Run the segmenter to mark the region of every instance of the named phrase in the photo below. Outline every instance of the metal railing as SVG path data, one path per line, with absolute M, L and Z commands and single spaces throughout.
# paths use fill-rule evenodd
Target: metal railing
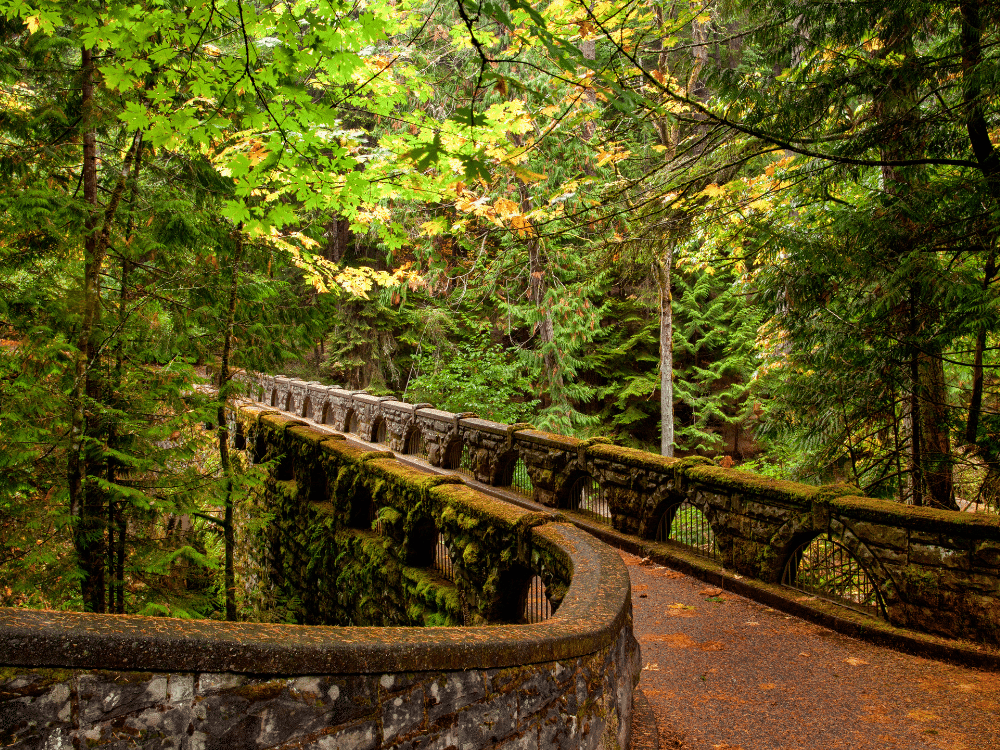
M 688 547 L 698 554 L 714 559 L 719 559 L 719 552 L 714 533 L 707 519 L 702 511 L 688 501 L 684 501 L 668 508 L 660 518 L 655 535 L 655 541 L 673 541 Z
M 610 507 L 606 497 L 595 479 L 588 475 L 577 478 L 570 489 L 570 509 L 582 510 L 597 515 L 601 520 L 610 522 L 611 518 Z
M 469 476 L 473 476 L 473 470 L 471 462 L 470 451 L 468 444 L 463 442 L 462 448 L 462 452 L 459 464 L 456 470 L 461 473 Z
M 450 581 L 455 581 L 455 572 L 454 565 L 447 542 L 443 533 L 439 532 L 438 534 L 434 552 L 434 558 L 431 567 L 439 573 L 443 577 Z
M 425 442 L 424 442 L 422 433 L 419 429 L 414 428 L 407 438 L 404 453 L 424 458 L 428 455 Z
M 878 590 L 862 565 L 842 543 L 831 538 L 817 537 L 797 547 L 786 563 L 782 577 L 783 585 L 871 615 L 879 616 L 884 610 Z
M 533 491 L 533 486 L 526 466 L 522 458 L 517 458 L 517 461 L 509 461 L 501 472 L 499 477 L 498 486 L 507 487 L 519 493 L 527 496 L 531 496 Z
M 379 515 L 379 507 L 373 502 L 369 504 L 369 524 L 378 536 L 384 536 L 385 530 L 385 523 Z
M 523 621 L 529 623 L 537 623 L 549 619 L 552 613 L 551 603 L 548 598 L 544 584 L 540 576 L 536 574 L 529 580 L 524 597 L 525 602 L 522 614 Z

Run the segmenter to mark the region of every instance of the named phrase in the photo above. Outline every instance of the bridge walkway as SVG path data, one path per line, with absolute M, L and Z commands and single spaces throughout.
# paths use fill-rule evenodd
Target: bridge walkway
M 632 583 L 635 633 L 641 645 L 643 669 L 639 686 L 656 726 L 637 726 L 634 750 L 1000 750 L 1000 674 L 906 654 L 848 637 L 741 596 L 726 592 L 679 572 L 622 552 Z M 397 459 L 436 474 L 460 474 L 469 485 L 498 498 L 544 512 L 552 511 L 513 492 L 481 483 L 463 473 L 442 469 L 412 455 L 397 454 Z M 349 434 L 348 440 L 379 450 L 387 449 Z M 305 420 L 317 429 L 342 435 L 328 426 Z

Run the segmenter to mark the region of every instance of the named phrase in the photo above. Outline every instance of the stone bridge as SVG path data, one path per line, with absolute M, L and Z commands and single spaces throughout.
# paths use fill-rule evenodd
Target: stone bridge
M 244 406 L 234 444 L 248 460 L 268 469 L 258 489 L 240 505 L 239 584 L 244 608 L 258 613 L 258 623 L 236 623 L 9 609 L 0 610 L 0 746 L 21 748 L 140 747 L 190 750 L 260 748 L 320 750 L 577 748 L 623 750 L 629 745 L 633 690 L 639 678 L 639 650 L 633 635 L 629 578 L 619 554 L 553 513 L 533 513 L 488 497 L 457 481 L 403 465 L 386 453 L 336 439 L 287 416 Z
M 676 540 L 715 558 L 722 567 L 768 583 L 789 585 L 809 594 L 824 595 L 887 620 L 891 625 L 995 646 L 1000 644 L 1000 521 L 994 516 L 915 507 L 860 496 L 857 488 L 844 485 L 817 487 L 771 479 L 719 466 L 704 458 L 673 459 L 610 444 L 602 438 L 583 440 L 539 431 L 526 424 L 508 425 L 396 400 L 283 377 L 244 376 L 254 399 L 404 454 L 421 454 L 433 466 L 462 470 L 483 484 L 520 489 L 545 506 L 591 516 L 621 532 L 644 539 Z M 848 579 L 839 591 L 824 592 L 815 585 L 820 563 L 831 566 L 825 577 Z M 682 525 L 701 522 L 706 527 L 694 531 Z

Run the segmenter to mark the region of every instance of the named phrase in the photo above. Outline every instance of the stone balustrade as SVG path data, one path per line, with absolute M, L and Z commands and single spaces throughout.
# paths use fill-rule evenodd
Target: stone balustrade
M 244 375 L 252 397 L 264 403 L 306 417 L 375 443 L 380 423 L 385 425 L 384 446 L 406 454 L 422 443 L 428 461 L 434 466 L 464 469 L 486 485 L 510 485 L 513 465 L 522 462 L 530 481 L 532 499 L 554 509 L 587 510 L 594 505 L 583 500 L 579 487 L 595 481 L 602 511 L 615 529 L 644 538 L 671 538 L 679 508 L 693 507 L 706 522 L 715 554 L 726 568 L 766 582 L 795 584 L 811 557 L 809 543 L 817 540 L 850 557 L 872 589 L 865 606 L 892 624 L 942 636 L 1000 646 L 1000 519 L 993 515 L 965 513 L 910 506 L 859 496 L 859 490 L 845 485 L 818 487 L 776 480 L 718 466 L 703 458 L 673 459 L 614 445 L 603 439 L 582 440 L 533 430 L 530 425 L 503 425 L 468 414 L 458 414 L 279 377 Z
M 111 746 L 157 748 L 303 748 L 308 750 L 444 748 L 494 749 L 605 748 L 623 750 L 629 745 L 633 690 L 639 679 L 639 650 L 632 632 L 629 576 L 617 553 L 552 513 L 535 513 L 492 499 L 460 483 L 400 464 L 388 452 L 366 449 L 267 410 L 242 407 L 240 436 L 247 458 L 268 468 L 256 490 L 242 501 L 237 556 L 242 604 L 265 620 L 281 617 L 308 624 L 197 621 L 0 608 L 0 745 L 24 748 Z M 351 393 L 349 403 L 314 399 L 314 387 L 286 381 L 283 399 L 293 393 L 297 410 L 349 420 L 352 409 L 369 431 L 389 402 Z M 395 427 L 438 424 L 437 415 L 395 404 L 387 409 L 408 416 Z M 537 582 L 548 607 L 533 612 L 528 601 Z M 439 432 L 450 436 L 458 423 L 449 415 Z M 451 565 L 434 567 L 443 542 Z

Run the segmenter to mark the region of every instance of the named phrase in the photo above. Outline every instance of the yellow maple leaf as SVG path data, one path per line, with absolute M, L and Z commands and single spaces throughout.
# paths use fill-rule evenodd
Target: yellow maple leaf
M 519 214 L 519 206 L 514 202 L 508 199 L 500 198 L 494 204 L 494 208 L 499 215 L 505 218 Z

